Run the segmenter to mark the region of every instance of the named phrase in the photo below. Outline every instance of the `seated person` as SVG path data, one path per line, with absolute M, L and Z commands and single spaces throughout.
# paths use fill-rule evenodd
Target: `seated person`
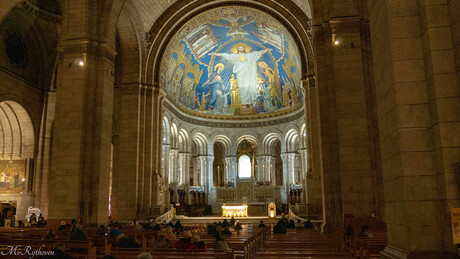
M 178 232 L 180 232 L 184 231 L 184 228 L 180 221 L 181 220 L 177 220 L 174 226 L 173 227 L 173 228 L 178 230 Z
M 113 229 L 112 228 L 109 232 L 109 237 L 116 237 L 122 233 L 122 231 L 116 226 L 114 226 Z
M 192 244 L 191 241 L 192 235 L 190 231 L 185 231 L 184 233 L 183 231 L 183 236 L 181 239 L 177 240 L 175 244 L 175 248 L 180 250 L 184 250 L 188 249 L 191 245 Z
M 229 250 L 230 250 L 230 248 L 227 243 L 223 239 L 221 235 L 217 234 L 216 236 L 215 234 L 215 239 L 216 239 L 213 246 L 214 250 L 214 251 L 219 252 L 223 252 Z
M 169 240 L 166 237 L 166 233 L 165 229 L 161 229 L 157 234 L 157 235 L 154 242 L 154 247 L 157 249 L 169 249 L 174 247 L 174 243 L 173 243 Z
M 285 228 L 287 226 L 289 222 L 288 221 L 288 220 L 283 212 L 282 214 L 281 212 L 281 217 L 280 221 L 281 221 L 283 225 L 284 223 Z
M 70 238 L 73 241 L 88 241 L 88 239 L 85 232 L 84 233 L 83 226 L 80 224 L 76 224 L 74 228 L 71 233 Z
M 233 215 L 230 220 L 230 226 L 234 226 L 236 221 L 235 220 Z
M 213 235 L 217 232 L 216 231 L 217 226 L 213 224 L 209 224 L 207 228 L 207 231 L 208 235 Z
M 295 224 L 293 220 L 292 219 L 290 220 L 289 221 L 287 225 L 286 228 L 295 228 Z
M 49 229 L 42 237 L 42 241 L 53 241 L 57 239 L 55 234 L 53 230 Z
M 279 220 L 276 225 L 275 225 L 273 229 L 273 233 L 284 233 L 288 232 L 286 230 L 286 226 L 283 222 L 282 220 Z
M 225 219 L 224 218 L 222 225 L 222 227 L 225 227 L 229 226 L 229 222 Z
M 167 238 L 170 242 L 175 243 L 177 241 L 177 237 L 173 232 L 173 231 L 172 227 L 168 226 L 166 228 L 166 236 L 165 234 L 166 240 Z
M 63 219 L 63 222 L 62 220 L 58 229 L 59 232 L 66 230 L 66 223 Z
M 305 222 L 304 223 L 304 227 L 308 229 L 312 229 L 313 228 L 313 224 L 312 224 L 310 219 L 309 219 Z
M 223 227 L 221 234 L 224 235 L 232 235 L 232 232 L 230 231 L 228 226 L 224 228 Z
M 117 236 L 117 244 L 119 248 L 140 248 L 140 246 L 134 239 L 130 237 L 127 237 L 123 234 L 121 234 Z
M 241 230 L 242 228 L 242 227 L 239 221 L 237 221 L 235 226 L 234 229 L 237 230 Z
M 258 226 L 259 228 L 263 228 L 266 227 L 266 226 L 263 221 L 264 220 L 261 220 Z
M 202 241 L 200 240 L 200 236 L 198 235 L 193 235 L 192 238 L 192 244 L 187 250 L 187 252 L 207 252 L 207 248 L 206 244 Z
M 95 236 L 98 237 L 104 237 L 106 233 L 105 228 L 105 226 L 104 225 L 100 225 L 96 231 Z
M 19 220 L 18 223 L 18 227 L 20 228 L 24 228 L 25 226 L 22 220 Z
M 373 238 L 373 236 L 371 232 L 370 231 L 367 226 L 363 225 L 361 231 L 358 235 L 360 237 L 366 237 Z

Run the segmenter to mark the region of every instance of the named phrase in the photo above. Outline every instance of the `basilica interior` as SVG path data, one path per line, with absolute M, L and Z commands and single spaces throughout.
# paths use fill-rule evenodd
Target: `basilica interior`
M 32 211 L 38 210 L 52 224 L 78 217 L 93 225 L 107 224 L 111 218 L 123 222 L 159 217 L 170 211 L 190 217 L 215 216 L 264 217 L 275 207 L 275 214 L 288 213 L 319 223 L 321 231 L 344 227 L 349 219 L 372 219 L 385 226 L 388 241 L 380 258 L 457 258 L 460 229 L 453 221 L 454 209 L 460 207 L 460 3 L 456 0 L 429 1 L 411 0 L 63 0 L 3 0 L 0 9 L 0 210 L 2 218 L 27 219 Z

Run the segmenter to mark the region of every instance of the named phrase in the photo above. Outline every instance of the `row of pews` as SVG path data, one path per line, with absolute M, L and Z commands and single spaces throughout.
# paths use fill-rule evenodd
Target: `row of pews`
M 63 242 L 66 247 L 66 253 L 73 258 L 87 258 L 92 259 L 101 258 L 107 255 L 111 255 L 117 258 L 135 258 L 142 252 L 150 252 L 154 258 L 217 258 L 221 259 L 240 258 L 252 258 L 255 253 L 263 246 L 264 242 L 270 234 L 270 227 L 258 228 L 252 225 L 243 225 L 243 229 L 238 231 L 231 230 L 232 234 L 224 237 L 231 249 L 226 252 L 218 252 L 213 250 L 214 237 L 208 235 L 205 226 L 196 225 L 194 226 L 185 226 L 185 228 L 200 236 L 202 241 L 204 241 L 208 247 L 207 252 L 196 252 L 188 253 L 184 250 L 170 249 L 156 249 L 154 243 L 155 235 L 153 231 L 138 231 L 132 227 L 126 227 L 122 229 L 123 233 L 127 236 L 134 238 L 141 248 L 137 249 L 118 248 L 112 245 L 112 239 L 106 237 L 98 238 L 94 237 L 95 229 L 86 229 L 88 236 L 92 238 L 86 242 L 70 241 L 69 236 L 58 235 L 56 241 L 42 241 L 41 238 L 48 229 L 36 228 L 28 228 L 24 229 L 12 228 L 0 228 L 0 251 L 3 251 L 2 258 L 28 258 L 27 249 L 34 250 L 51 251 L 53 244 L 59 241 Z M 7 253 L 14 247 L 16 255 Z M 40 258 L 39 254 L 33 258 Z M 24 256 L 17 256 L 22 253 Z
M 156 249 L 154 245 L 155 233 L 151 231 L 139 231 L 131 226 L 122 228 L 123 233 L 127 236 L 134 238 L 141 248 L 137 249 L 121 249 L 111 243 L 115 241 L 105 237 L 95 238 L 95 228 L 86 228 L 90 241 L 83 242 L 70 241 L 68 233 L 59 235 L 57 241 L 41 241 L 42 236 L 48 230 L 41 228 L 27 228 L 23 229 L 13 228 L 0 228 L 0 250 L 4 253 L 13 247 L 19 252 L 23 252 L 27 249 L 46 251 L 51 251 L 54 243 L 61 240 L 66 246 L 66 253 L 75 258 L 87 258 L 91 259 L 102 258 L 106 255 L 112 255 L 116 258 L 135 258 L 142 252 L 150 252 L 154 258 L 217 258 L 221 259 L 240 258 L 348 258 L 372 259 L 380 258 L 379 254 L 387 244 L 386 236 L 384 231 L 373 231 L 374 238 L 363 238 L 355 236 L 345 236 L 343 229 L 335 231 L 333 236 L 321 234 L 318 230 L 300 228 L 288 229 L 286 234 L 273 234 L 271 227 L 259 228 L 255 225 L 244 225 L 242 230 L 236 231 L 231 228 L 232 235 L 223 236 L 232 250 L 225 252 L 218 252 L 213 249 L 214 237 L 208 234 L 205 225 L 187 225 L 185 228 L 200 236 L 201 240 L 205 242 L 208 248 L 208 252 L 196 252 L 188 253 L 184 250 L 170 249 Z M 26 253 L 24 257 L 3 254 L 1 258 L 30 258 Z M 35 259 L 41 256 L 34 256 Z
M 318 230 L 299 228 L 287 229 L 287 233 L 283 234 L 274 234 L 272 233 L 266 242 L 264 248 L 260 249 L 255 255 L 254 258 L 351 258 L 344 249 L 342 249 L 332 240 L 323 235 Z

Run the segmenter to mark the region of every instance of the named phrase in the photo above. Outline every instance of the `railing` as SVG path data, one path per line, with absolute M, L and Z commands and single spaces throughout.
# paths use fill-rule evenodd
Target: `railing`
M 171 209 L 162 215 L 158 217 L 155 219 L 155 223 L 166 224 L 173 220 L 175 214 L 174 211 L 176 209 L 172 208 Z

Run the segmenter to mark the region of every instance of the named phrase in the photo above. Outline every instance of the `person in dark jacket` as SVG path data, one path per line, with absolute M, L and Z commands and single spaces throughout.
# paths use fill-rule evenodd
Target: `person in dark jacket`
M 117 236 L 117 244 L 119 248 L 140 248 L 140 246 L 134 239 L 130 237 L 127 237 L 123 234 L 121 234 Z
M 242 228 L 241 224 L 239 223 L 241 222 L 236 222 L 236 224 L 234 228 L 236 230 L 241 230 Z
M 226 227 L 230 225 L 229 224 L 227 220 L 225 219 L 224 218 L 222 225 L 222 227 Z
M 282 222 L 284 221 L 279 220 L 273 229 L 273 233 L 284 233 L 288 232 L 286 230 L 286 225 Z
M 295 224 L 293 220 L 289 220 L 288 224 L 287 224 L 286 228 L 295 228 Z
M 309 219 L 305 222 L 304 223 L 304 227 L 308 229 L 312 229 L 313 228 L 313 224 L 312 224 L 310 219 Z
M 233 215 L 230 220 L 230 226 L 234 226 L 236 221 L 235 220 Z
M 73 231 L 71 233 L 70 239 L 73 241 L 87 241 L 88 239 L 85 232 L 84 233 L 83 226 L 80 224 L 76 224 Z
M 261 220 L 258 226 L 260 228 L 262 228 L 266 227 L 266 226 L 262 220 Z
M 174 226 L 172 227 L 175 229 L 179 232 L 183 232 L 184 230 L 184 228 L 180 221 L 181 220 L 177 220 Z
M 192 244 L 187 250 L 187 252 L 207 252 L 207 248 L 206 244 L 202 241 L 201 242 L 200 237 L 199 235 L 196 235 L 192 236 Z

